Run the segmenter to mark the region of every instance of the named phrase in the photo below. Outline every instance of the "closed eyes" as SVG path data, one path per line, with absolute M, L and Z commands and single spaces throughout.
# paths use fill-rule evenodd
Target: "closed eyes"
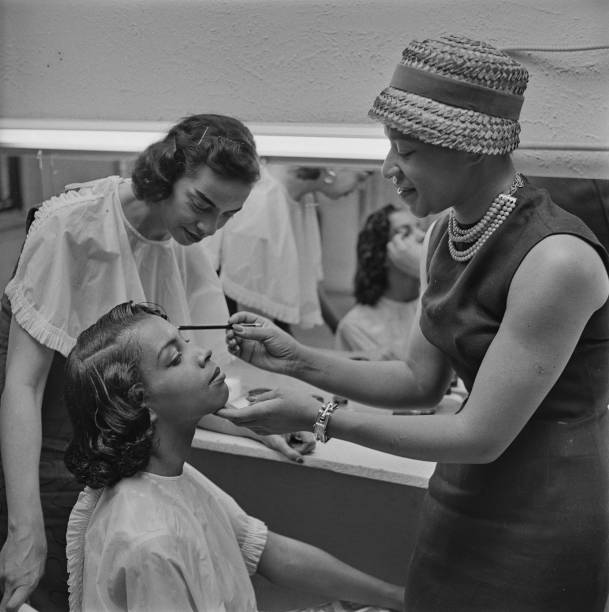
M 173 367 L 178 365 L 182 362 L 183 356 L 182 352 L 178 351 L 172 356 L 168 366 Z M 180 332 L 179 336 L 181 341 L 187 344 L 190 343 L 190 339 L 184 337 Z M 177 344 L 177 339 L 176 342 Z
M 206 213 L 213 212 L 215 208 L 214 206 L 197 198 L 191 198 L 190 201 L 191 207 L 197 212 Z
M 414 150 L 409 147 L 406 143 L 400 142 L 399 141 L 393 143 L 394 148 L 398 155 L 403 156 L 401 157 L 406 157 L 414 153 Z

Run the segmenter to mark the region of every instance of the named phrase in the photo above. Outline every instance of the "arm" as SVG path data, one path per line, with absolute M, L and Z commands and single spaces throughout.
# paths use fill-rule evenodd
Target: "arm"
M 420 301 L 415 320 L 410 333 L 409 346 L 406 360 L 368 362 L 348 359 L 343 356 L 304 346 L 300 348 L 299 362 L 292 375 L 327 391 L 367 404 L 382 406 L 390 406 L 435 405 L 440 401 L 450 381 L 450 369 L 448 361 L 438 349 L 429 343 L 420 330 Z
M 515 274 L 510 288 L 504 319 L 483 360 L 466 406 L 457 415 L 418 416 L 414 419 L 407 419 L 401 424 L 386 420 L 364 423 L 338 411 L 332 418 L 331 429 L 333 434 L 350 441 L 369 445 L 372 440 L 374 448 L 421 459 L 475 463 L 493 461 L 503 452 L 521 430 L 556 382 L 570 357 L 589 318 L 606 300 L 609 293 L 609 282 L 606 271 L 599 257 L 589 245 L 576 237 L 561 235 L 547 238 L 530 251 Z
M 10 331 L 7 358 L 6 382 L 0 405 L 0 441 L 6 490 L 8 517 L 8 536 L 0 554 L 0 580 L 4 580 L 4 594 L 0 606 L 0 610 L 17 609 L 35 587 L 43 573 L 46 554 L 46 544 L 39 488 L 39 465 L 42 433 L 41 418 L 41 408 L 43 392 L 54 352 L 37 342 L 12 319 Z
M 267 544 L 261 557 L 258 569 L 259 573 L 273 583 L 294 589 L 298 589 L 316 593 L 335 599 L 347 600 L 351 602 L 389 608 L 393 610 L 403 610 L 404 588 L 385 582 L 342 562 L 318 548 L 269 531 Z
M 364 403 L 378 406 L 435 405 L 441 400 L 450 380 L 451 373 L 449 363 L 445 356 L 424 337 L 418 324 L 420 308 L 410 332 L 409 353 L 405 361 L 370 362 L 350 359 L 339 352 L 304 346 L 274 326 L 266 319 L 247 313 L 238 313 L 230 318 L 233 328 L 226 333 L 230 351 L 252 364 L 265 369 L 298 378 L 326 391 Z M 263 326 L 256 328 L 240 328 L 238 322 L 259 322 Z
M 313 434 L 309 431 L 298 432 L 294 434 L 290 433 L 285 435 L 277 434 L 265 435 L 256 433 L 250 429 L 238 426 L 225 419 L 213 414 L 207 414 L 199 422 L 199 426 L 208 430 L 235 436 L 240 436 L 252 439 L 284 455 L 289 459 L 298 463 L 303 463 L 303 459 L 302 455 L 310 454 L 314 449 L 316 444 Z
M 264 369 L 278 372 L 301 379 L 327 391 L 367 404 L 392 407 L 435 405 L 441 400 L 451 378 L 450 366 L 444 355 L 426 340 L 419 327 L 421 303 L 419 296 L 417 311 L 410 333 L 408 359 L 404 362 L 400 361 L 368 363 L 341 352 L 303 346 L 279 330 L 268 330 L 272 325 L 268 322 L 263 323 L 268 329 L 254 329 L 228 330 L 227 335 L 229 350 L 244 360 Z M 419 262 L 421 283 L 420 296 L 424 293 L 426 286 L 426 264 L 431 227 L 424 239 L 422 255 Z M 243 313 L 238 313 L 230 318 L 231 323 L 255 321 L 256 317 Z
M 473 463 L 484 463 L 494 461 L 515 438 L 557 381 L 572 353 L 590 316 L 605 303 L 609 294 L 609 279 L 599 256 L 587 243 L 573 236 L 560 235 L 546 238 L 528 253 L 513 278 L 502 323 L 481 364 L 466 406 L 458 414 L 408 417 L 378 416 L 337 410 L 330 420 L 329 433 L 333 436 L 389 453 L 429 461 Z M 269 400 L 226 416 L 259 431 L 277 431 L 279 427 L 312 425 L 318 409 L 308 399 L 291 396 L 287 402 L 281 398 Z M 387 382 L 379 378 L 375 384 L 381 386 Z M 352 362 L 365 368 L 369 364 Z

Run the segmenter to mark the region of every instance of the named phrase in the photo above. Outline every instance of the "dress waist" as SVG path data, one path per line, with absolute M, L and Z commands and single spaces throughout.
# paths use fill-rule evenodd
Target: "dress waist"
M 500 520 L 528 516 L 534 523 L 547 512 L 553 514 L 568 506 L 586 507 L 592 513 L 606 514 L 609 507 L 609 417 L 606 409 L 602 414 L 571 421 L 557 421 L 531 420 L 499 458 L 488 464 L 438 464 L 429 482 L 429 494 L 444 506 L 460 513 Z

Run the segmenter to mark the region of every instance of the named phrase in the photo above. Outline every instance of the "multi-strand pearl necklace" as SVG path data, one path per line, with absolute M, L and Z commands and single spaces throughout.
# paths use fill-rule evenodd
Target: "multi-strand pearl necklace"
M 454 209 L 450 208 L 448 226 L 448 244 L 451 257 L 458 262 L 464 262 L 469 261 L 488 239 L 505 220 L 516 206 L 516 198 L 513 197 L 516 190 L 525 185 L 522 176 L 516 173 L 508 192 L 498 194 L 482 218 L 473 226 L 466 228 L 461 227 L 455 217 Z M 472 244 L 468 248 L 460 250 L 455 247 L 460 243 Z

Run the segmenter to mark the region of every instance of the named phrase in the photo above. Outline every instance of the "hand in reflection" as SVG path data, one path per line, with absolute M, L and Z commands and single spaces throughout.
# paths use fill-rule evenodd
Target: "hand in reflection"
M 298 360 L 297 356 L 299 344 L 293 337 L 276 326 L 269 320 L 259 315 L 247 312 L 239 312 L 230 317 L 229 322 L 234 327 L 226 331 L 226 340 L 229 351 L 243 360 L 263 369 L 271 371 L 289 374 Z M 261 327 L 240 327 L 238 323 L 259 323 Z
M 390 262 L 401 271 L 415 278 L 419 278 L 420 274 L 419 264 L 423 250 L 422 241 L 423 243 L 424 233 L 415 229 L 410 235 L 397 234 L 387 243 L 387 256 Z
M 267 434 L 297 432 L 311 431 L 321 404 L 307 392 L 290 389 L 275 389 L 259 395 L 249 406 L 238 408 L 226 407 L 216 412 L 218 416 L 225 418 L 237 425 L 246 427 L 259 434 Z M 308 445 L 308 437 L 303 441 Z

